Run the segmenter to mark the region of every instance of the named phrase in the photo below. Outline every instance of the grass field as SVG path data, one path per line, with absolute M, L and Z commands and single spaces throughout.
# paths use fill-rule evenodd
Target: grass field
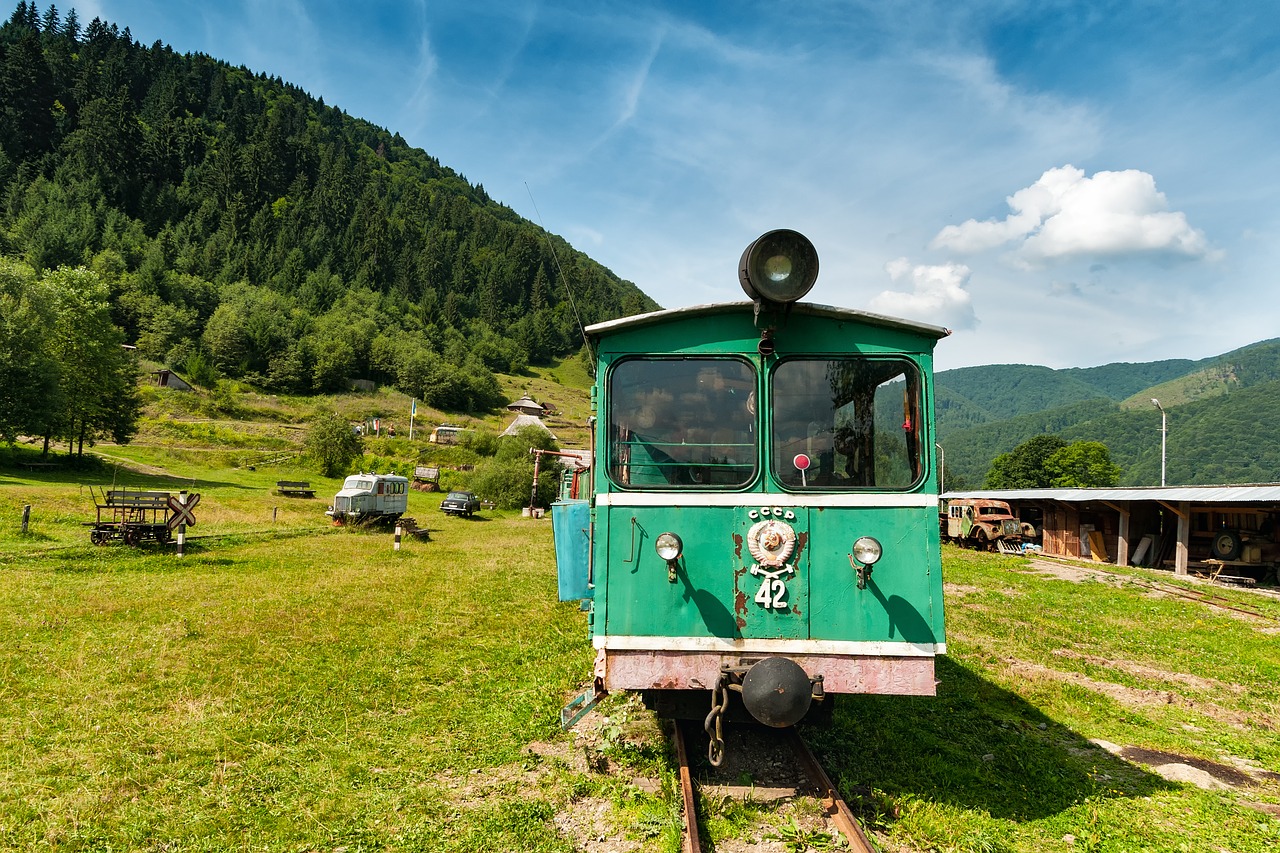
M 300 469 L 210 467 L 207 459 L 150 446 L 103 449 L 121 462 L 84 473 L 0 468 L 0 848 L 19 850 L 675 850 L 669 758 L 652 724 L 607 732 L 606 744 L 621 774 L 596 773 L 558 723 L 558 709 L 591 672 L 583 615 L 556 599 L 550 523 L 492 511 L 470 521 L 442 516 L 436 495 L 411 492 L 410 513 L 431 530 L 431 541 L 410 540 L 394 552 L 391 534 L 332 528 L 321 513 L 337 484 Z M 1152 589 L 1150 571 L 1115 578 L 1037 571 L 1023 560 L 946 549 L 949 657 L 939 660 L 939 696 L 933 699 L 858 697 L 838 708 L 834 727 L 812 734 L 817 750 L 888 850 L 985 851 L 1265 851 L 1280 842 L 1280 600 L 1236 590 L 1208 588 L 1258 616 L 1217 609 Z M 203 494 L 186 557 L 152 547 L 90 546 L 83 522 L 94 518 L 89 486 L 114 482 L 134 488 L 188 489 Z M 565 829 L 565 819 L 586 801 L 607 806 L 603 833 L 630 847 L 593 846 Z M 307 479 L 319 490 L 315 501 L 272 495 L 276 479 Z M 1167 780 L 1152 768 L 1180 764 L 1202 771 L 1201 784 Z M 21 508 L 32 505 L 30 531 L 18 533 Z M 738 824 L 721 820 L 723 850 Z M 633 784 L 638 775 L 658 779 L 656 788 Z
M 92 546 L 76 521 L 90 505 L 72 486 L 19 484 L 6 477 L 0 509 L 7 530 L 0 543 L 0 843 L 9 849 L 419 849 L 423 850 L 564 849 L 545 820 L 564 793 L 502 790 L 491 800 L 468 804 L 471 773 L 487 778 L 522 761 L 528 743 L 559 738 L 558 707 L 591 662 L 577 608 L 556 604 L 551 544 L 543 523 L 493 514 L 471 521 L 448 518 L 426 506 L 412 509 L 434 529 L 431 542 L 410 540 L 396 553 L 390 533 L 336 530 L 325 523 L 321 501 L 288 501 L 288 513 L 271 526 L 267 505 L 283 503 L 260 487 L 208 484 L 183 559 L 154 547 Z M 12 535 L 17 494 L 39 508 L 27 540 Z

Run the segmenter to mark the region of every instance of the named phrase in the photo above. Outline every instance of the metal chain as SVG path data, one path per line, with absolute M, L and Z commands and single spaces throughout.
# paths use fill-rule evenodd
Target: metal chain
M 725 756 L 725 745 L 723 737 L 723 720 L 728 701 L 727 674 L 723 674 L 712 691 L 712 704 L 711 709 L 704 722 L 704 728 L 709 737 L 708 756 L 709 763 L 714 767 L 721 767 Z

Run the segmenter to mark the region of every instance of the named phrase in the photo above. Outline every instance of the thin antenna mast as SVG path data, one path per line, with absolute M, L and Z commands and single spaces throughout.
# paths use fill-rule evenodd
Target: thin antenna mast
M 583 323 L 566 276 L 565 276 L 549 234 L 528 184 L 524 182 L 540 224 L 543 229 L 546 242 L 551 253 L 559 276 L 565 289 L 577 322 L 592 361 L 595 362 L 595 356 L 585 332 L 585 327 Z

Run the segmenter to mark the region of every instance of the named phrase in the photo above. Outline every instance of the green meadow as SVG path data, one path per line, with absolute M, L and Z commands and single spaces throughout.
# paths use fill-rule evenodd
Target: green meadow
M 316 476 L 286 452 L 280 464 L 248 464 L 294 446 L 288 428 L 268 429 L 250 450 L 233 424 L 150 427 L 134 447 L 102 447 L 88 468 L 25 469 L 35 452 L 21 445 L 0 463 L 0 848 L 11 850 L 538 851 L 679 849 L 671 758 L 657 726 L 638 705 L 613 696 L 582 722 L 598 734 L 588 747 L 559 727 L 559 709 L 588 679 L 593 658 L 579 607 L 557 601 L 551 522 L 488 509 L 469 521 L 442 515 L 438 494 L 411 492 L 409 510 L 430 539 L 407 538 L 397 552 L 390 531 L 335 529 L 322 513 L 339 482 Z M 945 549 L 949 656 L 939 660 L 936 698 L 853 697 L 838 706 L 834 725 L 808 737 L 885 851 L 1267 851 L 1280 843 L 1280 599 L 1260 593 L 1182 582 L 1251 613 L 1230 611 L 1169 594 L 1170 575 L 1136 571 L 1112 575 L 1040 570 L 1025 560 Z M 160 546 L 90 545 L 95 488 L 120 487 L 194 491 L 202 495 L 183 558 Z M 802 850 L 825 842 L 788 832 L 778 808 L 746 799 L 703 801 L 713 849 Z M 319 497 L 293 500 L 272 494 L 279 479 L 310 480 Z M 19 531 L 23 506 L 32 507 L 27 533 Z

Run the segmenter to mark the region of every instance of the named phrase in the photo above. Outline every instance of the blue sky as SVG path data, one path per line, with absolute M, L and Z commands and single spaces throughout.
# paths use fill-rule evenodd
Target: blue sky
M 667 307 L 742 298 L 734 268 L 744 246 L 764 231 L 785 226 L 809 235 L 821 257 L 821 274 L 809 300 L 934 322 L 955 330 L 938 348 L 938 369 L 1007 362 L 1064 367 L 1210 356 L 1280 334 L 1280 108 L 1280 18 L 1270 3 L 1156 2 L 814 0 L 810 2 L 495 2 L 90 0 L 73 4 L 83 24 L 100 15 L 147 45 L 156 40 L 287 79 L 329 103 L 400 134 L 525 216 L 553 230 Z

